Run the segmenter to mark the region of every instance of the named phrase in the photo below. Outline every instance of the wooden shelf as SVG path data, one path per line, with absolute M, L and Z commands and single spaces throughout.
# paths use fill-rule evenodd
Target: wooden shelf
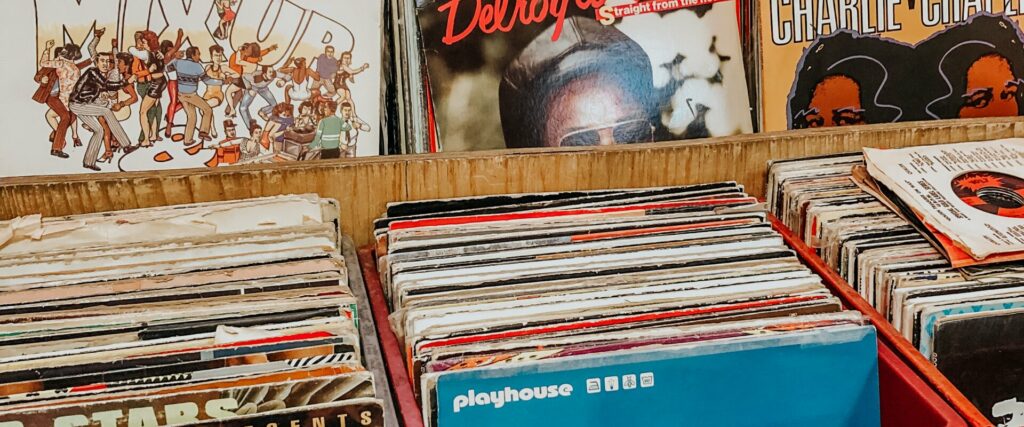
M 1024 136 L 1024 120 L 1013 118 L 937 121 L 770 133 L 721 138 L 595 148 L 532 149 L 373 158 L 138 173 L 100 174 L 0 178 L 0 220 L 36 213 L 53 216 L 186 203 L 312 192 L 341 201 L 343 228 L 360 246 L 371 242 L 371 221 L 384 211 L 387 202 L 506 193 L 677 185 L 735 179 L 746 186 L 751 195 L 763 196 L 766 165 L 769 160 L 856 151 L 864 147 L 888 148 Z

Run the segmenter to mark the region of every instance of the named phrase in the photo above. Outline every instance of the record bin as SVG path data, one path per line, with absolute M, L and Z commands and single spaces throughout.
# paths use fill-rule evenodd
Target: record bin
M 847 284 L 830 272 L 811 250 L 794 237 L 784 226 L 773 219 L 773 226 L 811 269 L 823 277 L 825 283 L 848 307 L 864 312 L 879 331 L 879 377 L 882 425 L 888 427 L 951 427 L 988 426 L 988 422 L 947 382 L 952 392 L 940 394 L 933 386 L 945 379 L 932 367 L 930 371 L 909 364 L 891 343 L 894 330 L 886 330 L 883 319 L 879 325 L 880 316 L 863 300 L 855 301 L 853 297 L 860 298 Z M 359 250 L 359 258 L 382 348 L 389 378 L 392 385 L 399 418 L 405 427 L 424 427 L 420 405 L 414 395 L 411 381 L 405 368 L 400 344 L 388 321 L 389 312 L 377 270 L 375 250 L 371 244 Z
M 758 197 L 765 187 L 765 166 L 768 161 L 858 151 L 864 147 L 893 148 L 933 144 L 1024 137 L 1024 122 L 1018 117 L 951 120 L 814 129 L 651 144 L 635 144 L 589 149 L 569 147 L 314 161 L 293 164 L 232 166 L 222 168 L 0 178 L 0 221 L 33 214 L 57 216 L 289 194 L 315 193 L 340 202 L 342 231 L 359 246 L 373 242 L 372 223 L 390 202 L 513 193 L 684 185 L 735 179 Z M 779 228 L 807 265 L 816 270 L 849 307 L 867 313 L 878 329 L 883 422 L 888 426 L 972 426 L 991 425 L 955 388 L 888 325 L 880 315 L 814 255 L 813 251 Z M 401 413 L 410 427 L 423 424 L 397 352 L 385 351 L 394 384 L 403 388 L 396 393 Z M 395 350 L 396 340 L 387 325 L 388 312 L 377 307 L 374 311 L 385 347 Z M 375 272 L 365 277 L 379 298 L 381 293 Z M 373 262 L 366 252 L 360 256 Z
M 892 420 L 900 419 L 900 423 L 890 425 L 932 425 L 919 423 L 915 418 L 901 419 L 909 415 L 901 412 L 911 408 L 924 412 L 928 410 L 923 403 L 941 404 L 941 408 L 953 410 L 956 418 L 950 419 L 951 424 L 935 424 L 947 425 L 992 426 L 987 418 L 940 372 L 878 312 L 841 277 L 818 257 L 815 252 L 776 217 L 769 215 L 773 228 L 780 232 L 787 245 L 794 249 L 801 260 L 824 279 L 824 283 L 850 308 L 864 313 L 876 327 L 879 336 L 880 358 L 880 379 L 883 425 Z M 895 350 L 893 366 L 901 368 L 898 374 L 904 381 L 894 382 L 895 378 L 886 378 L 884 371 L 889 367 L 882 356 L 882 347 L 889 351 Z M 911 389 L 899 391 L 899 387 L 907 387 L 911 384 L 919 384 Z M 938 411 L 931 414 L 946 413 Z M 361 264 L 363 257 L 360 253 Z

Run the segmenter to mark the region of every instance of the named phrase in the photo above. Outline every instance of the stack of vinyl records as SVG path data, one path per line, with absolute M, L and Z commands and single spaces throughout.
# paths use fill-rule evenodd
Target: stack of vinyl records
M 869 175 L 861 153 L 774 162 L 769 169 L 766 198 L 774 213 L 818 252 L 822 259 L 836 270 L 984 413 L 997 423 L 1016 411 L 1014 402 L 1024 401 L 1024 377 L 1018 363 L 1024 355 L 1024 271 L 1018 263 L 953 268 L 947 250 L 958 246 L 944 246 L 936 237 L 935 228 L 920 220 L 941 211 L 918 208 L 902 210 L 911 205 L 885 195 L 892 195 L 892 188 Z M 994 174 L 991 168 L 1020 164 L 1004 150 L 1006 140 L 977 144 L 960 144 L 917 148 L 910 151 L 872 152 L 876 155 L 908 155 L 917 160 L 906 162 L 906 171 L 939 171 L 974 182 L 979 173 L 971 168 L 970 162 L 991 162 L 980 174 Z M 934 197 L 964 187 L 954 178 L 943 186 L 924 177 L 901 181 L 936 190 L 921 194 L 938 206 L 973 215 L 982 210 L 974 199 L 961 200 L 955 197 Z M 985 213 L 978 218 L 957 220 L 964 229 L 991 230 L 986 221 L 999 220 L 998 213 Z M 1004 190 L 978 185 L 979 200 L 985 200 L 987 193 L 1002 195 Z M 1001 197 L 991 198 L 995 206 L 1003 202 Z M 939 156 L 922 153 L 945 153 Z
M 364 367 L 357 321 L 357 303 L 349 286 L 346 262 L 340 255 L 336 202 L 312 196 L 286 196 L 230 202 L 210 203 L 54 218 L 25 217 L 0 224 L 0 427 L 81 426 L 253 426 L 286 425 L 355 426 L 383 426 L 383 402 L 376 398 L 374 378 Z
M 421 402 L 426 426 L 514 426 L 673 425 L 683 418 L 694 425 L 748 425 L 744 417 L 722 417 L 740 401 L 758 416 L 758 423 L 777 425 L 879 425 L 876 336 L 860 313 L 845 311 L 816 274 L 804 266 L 767 222 L 763 207 L 734 182 L 683 187 L 510 195 L 391 204 L 376 225 L 379 273 L 390 308 L 392 328 L 400 341 L 408 373 Z
M 888 150 L 865 149 L 866 168 L 870 177 L 865 180 L 871 192 L 917 227 L 951 262 L 955 268 L 1024 260 L 1024 178 L 1024 139 L 1009 139 L 996 141 Z
M 399 141 L 406 141 L 400 148 L 402 153 L 421 153 L 435 151 L 430 148 L 428 118 L 426 77 L 420 41 L 421 35 L 416 19 L 418 0 L 412 1 L 387 0 L 385 4 L 385 24 L 388 28 L 387 39 L 391 63 L 389 67 L 393 73 L 389 80 L 391 92 L 395 99 L 389 100 L 392 104 L 390 123 Z

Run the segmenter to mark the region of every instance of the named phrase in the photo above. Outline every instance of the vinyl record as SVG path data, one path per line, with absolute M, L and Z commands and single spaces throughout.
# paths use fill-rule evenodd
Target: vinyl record
M 1002 173 L 987 171 L 975 171 L 962 174 L 955 178 L 951 184 L 956 195 L 965 203 L 975 208 L 985 212 L 1005 217 L 1016 218 L 1024 218 L 1024 179 Z

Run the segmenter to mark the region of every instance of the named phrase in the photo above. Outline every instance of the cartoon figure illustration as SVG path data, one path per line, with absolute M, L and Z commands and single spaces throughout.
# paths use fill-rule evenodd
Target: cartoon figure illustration
M 342 122 L 342 129 L 344 136 L 342 140 L 344 151 L 342 154 L 346 157 L 356 157 L 357 147 L 360 132 L 369 132 L 371 128 L 368 123 L 356 116 L 354 104 L 344 102 L 340 105 Z
M 281 103 L 274 107 L 272 114 L 265 127 L 261 144 L 265 149 L 269 149 L 275 152 L 280 152 L 284 142 L 284 135 L 286 130 L 294 124 L 294 105 L 287 103 Z
M 225 115 L 230 118 L 237 118 L 237 107 L 240 102 L 246 86 L 242 77 L 244 74 L 254 72 L 258 65 L 242 60 L 249 51 L 249 43 L 245 43 L 239 49 L 232 53 L 228 60 L 228 68 L 224 70 L 231 84 L 224 90 L 225 104 Z
M 234 10 L 234 6 L 237 0 L 216 0 L 215 6 L 216 6 L 220 22 L 217 28 L 214 32 L 214 37 L 222 40 L 227 39 L 231 31 L 232 25 L 236 17 L 236 13 Z
M 342 157 L 355 157 L 359 131 L 370 131 L 369 125 L 355 116 L 353 105 L 347 102 L 339 104 L 339 114 L 324 118 L 319 124 L 314 139 L 309 147 L 309 151 L 320 150 L 320 159 L 336 159 Z
M 107 98 L 116 117 L 119 122 L 126 122 L 131 116 L 131 106 L 137 103 L 140 99 L 134 86 L 129 84 L 122 87 L 120 91 L 108 92 Z M 132 74 L 130 69 L 134 59 L 131 54 L 124 52 L 118 52 L 114 49 L 114 54 L 116 65 L 116 74 L 111 77 L 114 82 L 127 80 Z M 113 136 L 105 119 L 100 118 L 104 129 L 104 154 L 99 158 L 98 162 L 110 163 L 113 157 L 122 147 L 112 145 Z M 127 153 L 138 146 L 132 146 L 121 150 Z
M 926 58 L 937 74 L 925 80 L 930 83 L 928 92 L 932 97 L 925 107 L 929 119 L 1013 116 L 1024 114 L 1024 37 L 1016 23 L 1002 15 L 979 14 L 964 23 L 949 27 L 918 46 L 919 56 Z
M 110 107 L 101 95 L 105 92 L 120 91 L 125 85 L 134 83 L 136 76 L 131 76 L 128 80 L 121 82 L 110 82 L 107 77 L 114 68 L 114 57 L 110 52 L 99 53 L 95 60 L 95 66 L 88 68 L 76 84 L 70 97 L 70 110 L 80 118 L 91 129 L 92 133 L 83 162 L 85 168 L 95 171 L 100 171 L 96 164 L 103 138 L 103 127 L 98 118 L 104 119 L 114 139 L 124 150 L 129 150 L 131 146 L 129 139 Z
M 161 48 L 161 44 L 156 33 L 148 30 L 135 33 L 135 44 L 129 51 L 135 59 L 133 63 L 133 75 L 138 83 L 137 88 L 138 93 L 143 95 L 139 113 L 141 130 L 140 140 L 142 147 L 150 147 L 155 142 L 160 140 L 159 130 L 162 113 L 161 99 L 167 87 L 168 81 L 165 72 L 166 65 L 175 59 L 183 41 L 184 33 L 179 29 L 177 35 L 177 41 L 166 51 L 170 56 L 165 55 Z
M 277 84 L 277 86 L 285 89 L 285 102 L 289 104 L 293 102 L 303 102 L 309 100 L 312 95 L 311 91 L 314 81 L 321 81 L 321 77 L 318 73 L 307 66 L 306 59 L 301 57 L 297 58 L 289 58 L 279 71 L 284 75 Z
M 44 115 L 46 121 L 51 131 L 49 138 L 51 145 L 51 155 L 61 157 L 63 146 L 58 150 L 54 149 L 53 144 L 60 121 L 60 117 L 53 107 L 66 111 L 66 107 L 60 102 L 59 93 L 58 77 L 54 68 L 44 67 L 38 67 L 33 79 L 39 86 L 33 95 L 32 99 L 40 104 L 47 105 L 48 108 Z M 58 54 L 63 50 L 57 49 Z M 49 105 L 54 102 L 57 105 Z
M 337 92 L 334 83 L 335 76 L 340 68 L 340 62 L 335 56 L 335 49 L 331 44 L 324 48 L 324 53 L 316 57 L 313 62 L 314 68 L 319 79 L 315 81 L 312 90 L 319 90 L 322 95 L 330 97 L 334 97 Z
M 250 43 L 242 47 L 240 52 L 233 54 L 231 59 L 235 61 L 229 64 L 234 71 L 241 75 L 241 83 L 243 87 L 242 96 L 239 107 L 242 120 L 246 123 L 253 123 L 250 112 L 250 108 L 257 94 L 268 104 L 259 110 L 259 116 L 265 120 L 268 119 L 273 107 L 277 105 L 277 101 L 274 95 L 269 89 L 270 84 L 276 79 L 276 71 L 271 67 L 258 65 L 264 56 L 277 49 L 277 45 L 273 45 L 266 49 L 262 49 L 258 43 Z
M 882 38 L 861 36 L 848 31 L 841 31 L 820 38 L 810 46 L 801 62 L 789 103 L 789 115 L 790 127 L 795 129 L 893 122 L 919 116 L 913 113 L 920 110 L 907 105 L 910 100 L 895 98 L 895 90 L 904 74 L 903 70 L 895 68 L 906 62 L 906 58 L 913 55 L 912 47 Z
M 235 123 L 232 120 L 228 119 L 224 121 L 223 126 L 225 137 L 224 139 L 207 147 L 215 150 L 215 154 L 210 160 L 206 162 L 206 167 L 216 167 L 222 165 L 229 165 L 237 163 L 241 158 L 241 143 L 245 140 L 237 136 Z
M 110 107 L 119 122 L 123 122 L 129 119 L 131 114 L 130 106 L 139 100 L 138 94 L 132 85 L 124 85 L 120 90 L 103 92 L 100 96 L 100 101 Z M 130 54 L 118 51 L 117 39 L 112 39 L 110 55 L 115 59 L 115 66 L 107 74 L 108 81 L 115 83 L 121 83 L 131 75 L 131 64 L 133 59 Z M 112 144 L 113 135 L 110 126 L 104 117 L 97 118 L 103 130 L 103 140 L 104 154 L 96 161 L 100 163 L 109 163 L 120 147 Z M 94 38 L 88 48 L 89 53 L 91 58 L 96 58 L 100 56 L 97 48 L 101 39 L 106 32 L 105 27 L 94 31 Z
M 289 158 L 296 159 L 304 153 L 308 152 L 308 147 L 315 137 L 319 121 L 316 114 L 316 104 L 312 101 L 303 101 L 298 108 L 298 113 L 291 125 L 284 130 L 281 140 L 282 146 L 282 155 Z
M 101 5 L 80 5 L 66 16 L 52 11 L 35 15 L 37 53 L 27 61 L 33 75 L 32 106 L 17 113 L 43 116 L 24 128 L 40 141 L 49 135 L 49 153 L 32 153 L 24 164 L 38 164 L 41 156 L 58 165 L 65 159 L 81 157 L 83 172 L 131 171 L 224 166 L 236 164 L 294 161 L 310 148 L 322 119 L 332 117 L 345 123 L 350 132 L 337 138 L 352 148 L 362 133 L 375 131 L 355 114 L 355 101 L 381 91 L 362 87 L 351 77 L 371 67 L 352 67 L 350 56 L 345 66 L 349 73 L 344 94 L 334 90 L 334 80 L 343 63 L 333 50 L 351 51 L 362 34 L 364 16 L 354 28 L 333 19 L 354 20 L 340 5 L 318 2 L 302 6 L 305 10 L 334 17 L 331 21 L 296 27 L 294 34 L 269 34 L 265 43 L 258 43 L 253 32 L 262 27 L 291 28 L 293 16 L 258 16 L 238 13 L 238 8 L 256 7 L 237 0 L 215 0 L 208 3 L 219 13 L 220 21 L 210 23 L 208 30 L 217 33 L 213 39 L 201 30 L 182 29 L 171 4 L 164 3 L 167 21 L 151 26 L 133 20 L 153 4 L 129 2 L 114 24 L 81 24 L 76 20 Z M 355 93 L 346 121 L 334 97 L 352 98 Z M 66 173 L 80 169 L 72 162 L 48 172 Z M 287 45 L 288 53 L 278 56 L 270 54 L 279 48 L 275 42 Z M 368 47 L 377 46 L 378 30 L 372 30 Z M 84 144 L 78 137 L 79 129 L 92 133 Z M 380 110 L 367 107 L 375 122 Z M 317 68 L 326 69 L 330 76 L 322 76 Z M 118 40 L 118 34 L 127 34 L 127 40 Z M 19 76 L 29 75 L 22 66 Z M 339 150 L 337 157 L 350 155 Z M 375 81 L 365 78 L 366 86 Z
M 250 136 L 241 143 L 241 154 L 240 163 L 249 163 L 254 161 L 262 155 L 263 151 L 261 143 L 263 132 L 262 126 L 261 126 L 254 120 L 248 125 Z
M 307 143 L 311 142 L 315 135 L 315 132 L 319 121 L 315 114 L 315 107 L 313 101 L 306 101 L 301 103 L 298 109 L 298 114 L 292 126 L 285 131 L 285 138 L 296 142 Z
M 199 130 L 199 137 L 202 142 L 213 140 L 210 134 L 213 118 L 213 109 L 206 99 L 198 95 L 199 83 L 202 82 L 208 85 L 221 85 L 222 81 L 209 77 L 203 65 L 199 47 L 189 47 L 185 53 L 185 58 L 176 60 L 172 64 L 177 71 L 179 88 L 179 97 L 185 109 L 187 120 L 184 136 L 185 145 L 193 145 L 197 119 L 197 109 L 202 118 Z
M 216 44 L 209 47 L 210 61 L 205 70 L 206 74 L 214 83 L 208 83 L 202 97 L 209 104 L 211 108 L 216 108 L 223 104 L 225 100 L 224 86 L 229 77 L 229 74 L 225 67 L 227 59 L 224 53 L 224 49 Z M 211 135 L 214 139 L 218 137 L 217 131 L 215 125 L 211 129 Z
M 165 129 L 165 137 L 170 138 L 174 127 L 174 118 L 176 114 L 184 108 L 178 97 L 179 91 L 177 70 L 173 63 L 181 58 L 185 55 L 180 51 L 174 50 L 174 55 L 167 63 L 166 73 L 167 85 L 167 93 L 169 97 L 169 101 L 165 120 L 166 124 Z M 174 44 L 168 40 L 163 40 L 160 45 L 161 52 L 168 58 L 174 48 Z
M 73 43 L 65 44 L 55 56 L 51 58 L 51 52 L 55 44 L 52 40 L 47 42 L 39 61 L 40 70 L 36 77 L 41 86 L 33 98 L 48 105 L 53 112 L 57 115 L 59 120 L 57 126 L 51 134 L 51 155 L 61 158 L 69 157 L 63 150 L 66 145 L 66 137 L 68 130 L 72 131 L 74 145 L 79 148 L 82 144 L 78 137 L 77 129 L 74 125 L 77 119 L 74 113 L 68 108 L 72 91 L 81 75 L 81 70 L 91 65 L 92 60 L 82 61 L 81 47 Z
M 352 68 L 352 52 L 342 52 L 340 63 L 338 70 L 335 74 L 334 81 L 334 88 L 337 93 L 336 98 L 337 102 L 352 102 L 351 90 L 348 85 L 355 82 L 355 76 L 365 71 L 369 68 L 369 64 L 365 63 L 358 68 Z

